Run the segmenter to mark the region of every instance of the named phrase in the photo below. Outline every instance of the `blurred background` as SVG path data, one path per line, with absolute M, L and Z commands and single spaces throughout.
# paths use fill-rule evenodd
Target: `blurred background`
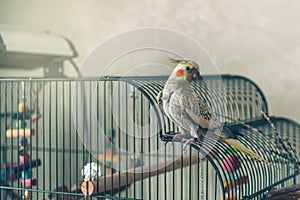
M 84 1 L 74 0 L 49 0 L 45 1 L 31 0 L 22 1 L 14 0 L 7 1 L 0 0 L 0 25 L 15 26 L 25 29 L 41 31 L 47 30 L 65 36 L 74 44 L 78 54 L 74 61 L 80 66 L 91 52 L 100 44 L 116 34 L 141 27 L 158 27 L 171 29 L 182 33 L 194 39 L 202 45 L 214 61 L 221 73 L 242 75 L 256 82 L 264 92 L 268 101 L 271 115 L 284 116 L 300 122 L 300 62 L 298 58 L 300 54 L 300 15 L 299 11 L 300 2 L 296 0 L 267 0 L 263 1 L 255 0 L 250 1 L 234 0 L 225 0 L 221 1 L 215 0 L 206 1 L 202 0 L 183 1 L 173 0 L 147 0 L 143 1 L 137 0 L 112 0 L 108 1 L 100 0 L 88 0 Z M 41 73 L 41 69 L 20 69 L 0 68 L 0 77 L 19 76 L 35 76 Z M 71 67 L 66 67 L 65 72 L 66 76 L 76 76 L 76 71 Z

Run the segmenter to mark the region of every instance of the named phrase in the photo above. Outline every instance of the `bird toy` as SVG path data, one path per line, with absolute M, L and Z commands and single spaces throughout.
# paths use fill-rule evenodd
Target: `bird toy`
M 16 121 L 15 128 L 9 129 L 6 132 L 6 137 L 11 138 L 18 138 L 19 142 L 18 144 L 19 150 L 19 154 L 18 152 L 19 157 L 20 165 L 25 166 L 31 166 L 22 170 L 23 171 L 17 170 L 17 179 L 20 175 L 22 177 L 21 181 L 21 185 L 25 188 L 30 188 L 37 185 L 37 179 L 32 177 L 32 168 L 40 165 L 41 164 L 40 160 L 32 161 L 31 157 L 29 153 L 30 147 L 27 137 L 31 137 L 35 135 L 35 129 L 31 128 L 31 126 L 28 128 L 27 126 L 28 120 L 31 120 L 31 124 L 35 123 L 41 116 L 38 106 L 37 99 L 37 95 L 41 88 L 39 84 L 36 91 L 32 88 L 33 100 L 33 104 L 34 110 L 30 110 L 30 105 L 26 104 L 25 89 L 25 82 L 22 82 L 22 101 L 18 105 L 18 111 L 12 114 L 12 119 Z M 32 196 L 30 190 L 25 190 L 24 194 L 22 195 L 22 199 L 30 199 Z M 32 167 L 31 164 L 34 164 Z
M 227 181 L 224 181 L 225 195 L 225 200 L 229 200 L 236 199 L 242 191 L 242 187 L 239 186 L 249 181 L 247 176 L 238 177 L 237 173 L 235 173 L 237 170 L 241 168 L 242 164 L 242 162 L 238 154 L 237 155 L 238 151 L 237 150 L 233 148 L 228 148 L 230 149 L 226 149 L 225 153 L 226 155 L 223 161 L 222 160 L 222 165 L 223 169 L 227 172 L 226 177 Z M 233 182 L 231 179 L 229 174 L 233 174 Z
M 231 150 L 228 150 L 227 148 L 226 152 L 226 156 L 223 161 L 222 163 L 223 165 L 223 169 L 228 172 L 233 172 L 237 170 L 241 167 L 241 163 L 242 163 L 240 158 L 237 154 L 236 150 L 235 149 Z
M 90 181 L 95 180 L 102 175 L 101 172 L 101 166 L 94 162 L 90 162 L 92 163 L 87 163 L 83 168 L 81 171 L 81 173 L 84 179 L 84 181 Z

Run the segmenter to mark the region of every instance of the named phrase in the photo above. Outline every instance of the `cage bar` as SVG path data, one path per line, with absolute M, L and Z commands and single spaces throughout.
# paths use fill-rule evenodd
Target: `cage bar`
M 260 199 L 274 187 L 281 188 L 299 183 L 300 125 L 288 119 L 270 117 L 277 130 L 272 129 L 270 124 L 261 114 L 261 110 L 268 115 L 268 107 L 265 97 L 257 85 L 244 77 L 224 75 L 220 77 L 211 75 L 193 82 L 194 90 L 209 103 L 219 120 L 236 129 L 245 135 L 239 141 L 270 162 L 270 165 L 252 160 L 239 152 L 235 152 L 231 147 L 212 138 L 200 138 L 205 145 L 192 144 L 185 152 L 180 142 L 174 141 L 168 135 L 178 133 L 178 127 L 165 116 L 156 101 L 156 96 L 162 89 L 167 77 L 120 77 L 41 79 L 0 79 L 0 111 L 1 115 L 0 132 L 1 152 L 0 156 L 1 168 L 1 176 L 0 195 L 1 199 L 20 198 L 25 194 L 30 193 L 29 199 L 91 199 L 96 198 L 119 199 L 243 199 L 251 198 Z M 21 164 L 19 158 L 20 145 L 17 140 L 21 137 L 28 137 L 30 157 L 30 163 L 40 159 L 40 166 L 28 165 L 30 170 L 37 180 L 37 185 L 27 188 L 21 186 L 22 173 L 11 172 L 13 167 Z M 81 171 L 85 165 L 92 162 L 101 168 L 101 176 L 85 181 Z M 15 121 L 22 117 L 18 111 L 18 103 L 29 104 L 29 110 L 26 120 L 27 124 L 24 128 L 17 128 Z M 244 127 L 244 122 L 260 130 L 260 132 Z M 40 115 L 39 119 L 32 121 L 33 117 Z M 231 167 L 225 164 L 229 160 Z M 35 95 L 33 91 L 38 91 L 40 86 L 39 92 Z M 28 131 L 32 134 L 22 134 Z M 280 144 L 279 139 L 286 145 Z

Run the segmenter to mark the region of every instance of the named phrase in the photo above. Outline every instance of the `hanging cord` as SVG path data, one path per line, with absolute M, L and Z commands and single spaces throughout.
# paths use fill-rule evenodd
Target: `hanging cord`
M 22 90 L 22 99 L 25 103 L 26 100 L 25 91 L 25 82 L 23 81 L 21 82 Z
M 135 114 L 135 124 L 139 122 L 140 118 L 139 117 L 138 109 L 136 109 L 139 105 L 137 100 L 139 99 L 138 94 L 137 95 L 136 90 L 134 86 L 130 86 L 130 96 L 135 102 L 135 106 L 134 110 Z M 134 161 L 135 163 L 137 158 L 138 159 L 142 159 L 143 153 L 143 152 L 141 148 L 140 140 L 137 140 L 138 146 L 139 146 L 138 150 L 139 150 L 138 158 L 134 155 L 135 159 L 134 157 Z M 141 134 L 141 133 L 138 127 L 136 125 L 135 128 L 136 133 L 137 131 L 138 136 L 142 137 Z M 140 125 L 141 127 L 141 124 Z M 142 163 L 142 160 L 141 161 Z
M 239 119 L 235 119 L 228 116 L 223 115 L 218 113 L 213 113 L 215 114 L 236 123 L 238 123 L 243 126 L 255 132 L 257 132 L 266 136 L 270 137 L 274 142 L 276 146 L 280 149 L 284 149 L 285 152 L 284 155 L 288 154 L 288 155 L 292 160 L 295 164 L 299 165 L 300 163 L 298 157 L 296 156 L 296 152 L 294 148 L 292 146 L 288 138 L 284 139 L 283 139 L 279 137 L 279 133 L 277 129 L 273 123 L 271 122 L 270 117 L 266 116 L 268 115 L 262 111 L 261 112 L 262 116 L 265 118 L 270 125 L 273 130 L 274 130 L 275 134 L 270 135 L 259 129 L 248 124 L 244 122 Z M 274 152 L 272 153 L 279 154 L 275 152 Z M 283 155 L 278 155 L 281 156 Z
M 200 192 L 200 197 L 199 197 L 201 200 L 204 199 L 204 190 L 205 192 L 204 187 L 204 174 L 203 161 L 200 157 L 202 156 L 199 156 L 200 162 L 199 161 L 199 166 L 200 176 L 199 174 L 200 178 L 200 189 L 201 187 Z M 201 154 L 200 151 L 199 154 Z
M 266 114 L 262 110 L 261 113 L 263 116 L 267 121 L 270 125 L 273 130 L 274 130 L 275 134 L 275 136 L 273 136 L 274 141 L 275 139 L 275 143 L 279 148 L 283 148 L 289 156 L 291 158 L 292 158 L 294 163 L 299 165 L 300 163 L 295 150 L 292 146 L 291 143 L 288 138 L 283 139 L 279 137 L 279 133 L 275 125 L 274 124 Z
M 38 95 L 40 92 L 42 88 L 42 84 L 40 83 L 36 83 L 38 84 L 36 88 L 37 88 L 37 90 L 33 89 L 32 88 L 33 102 L 34 111 L 35 115 L 32 116 L 32 123 L 35 123 L 36 121 L 36 120 L 40 119 L 42 115 L 41 115 L 37 100 Z

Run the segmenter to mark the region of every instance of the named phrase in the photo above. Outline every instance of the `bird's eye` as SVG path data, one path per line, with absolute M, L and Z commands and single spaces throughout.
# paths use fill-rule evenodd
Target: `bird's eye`
M 185 66 L 185 69 L 188 73 L 190 71 L 190 67 L 189 66 Z

